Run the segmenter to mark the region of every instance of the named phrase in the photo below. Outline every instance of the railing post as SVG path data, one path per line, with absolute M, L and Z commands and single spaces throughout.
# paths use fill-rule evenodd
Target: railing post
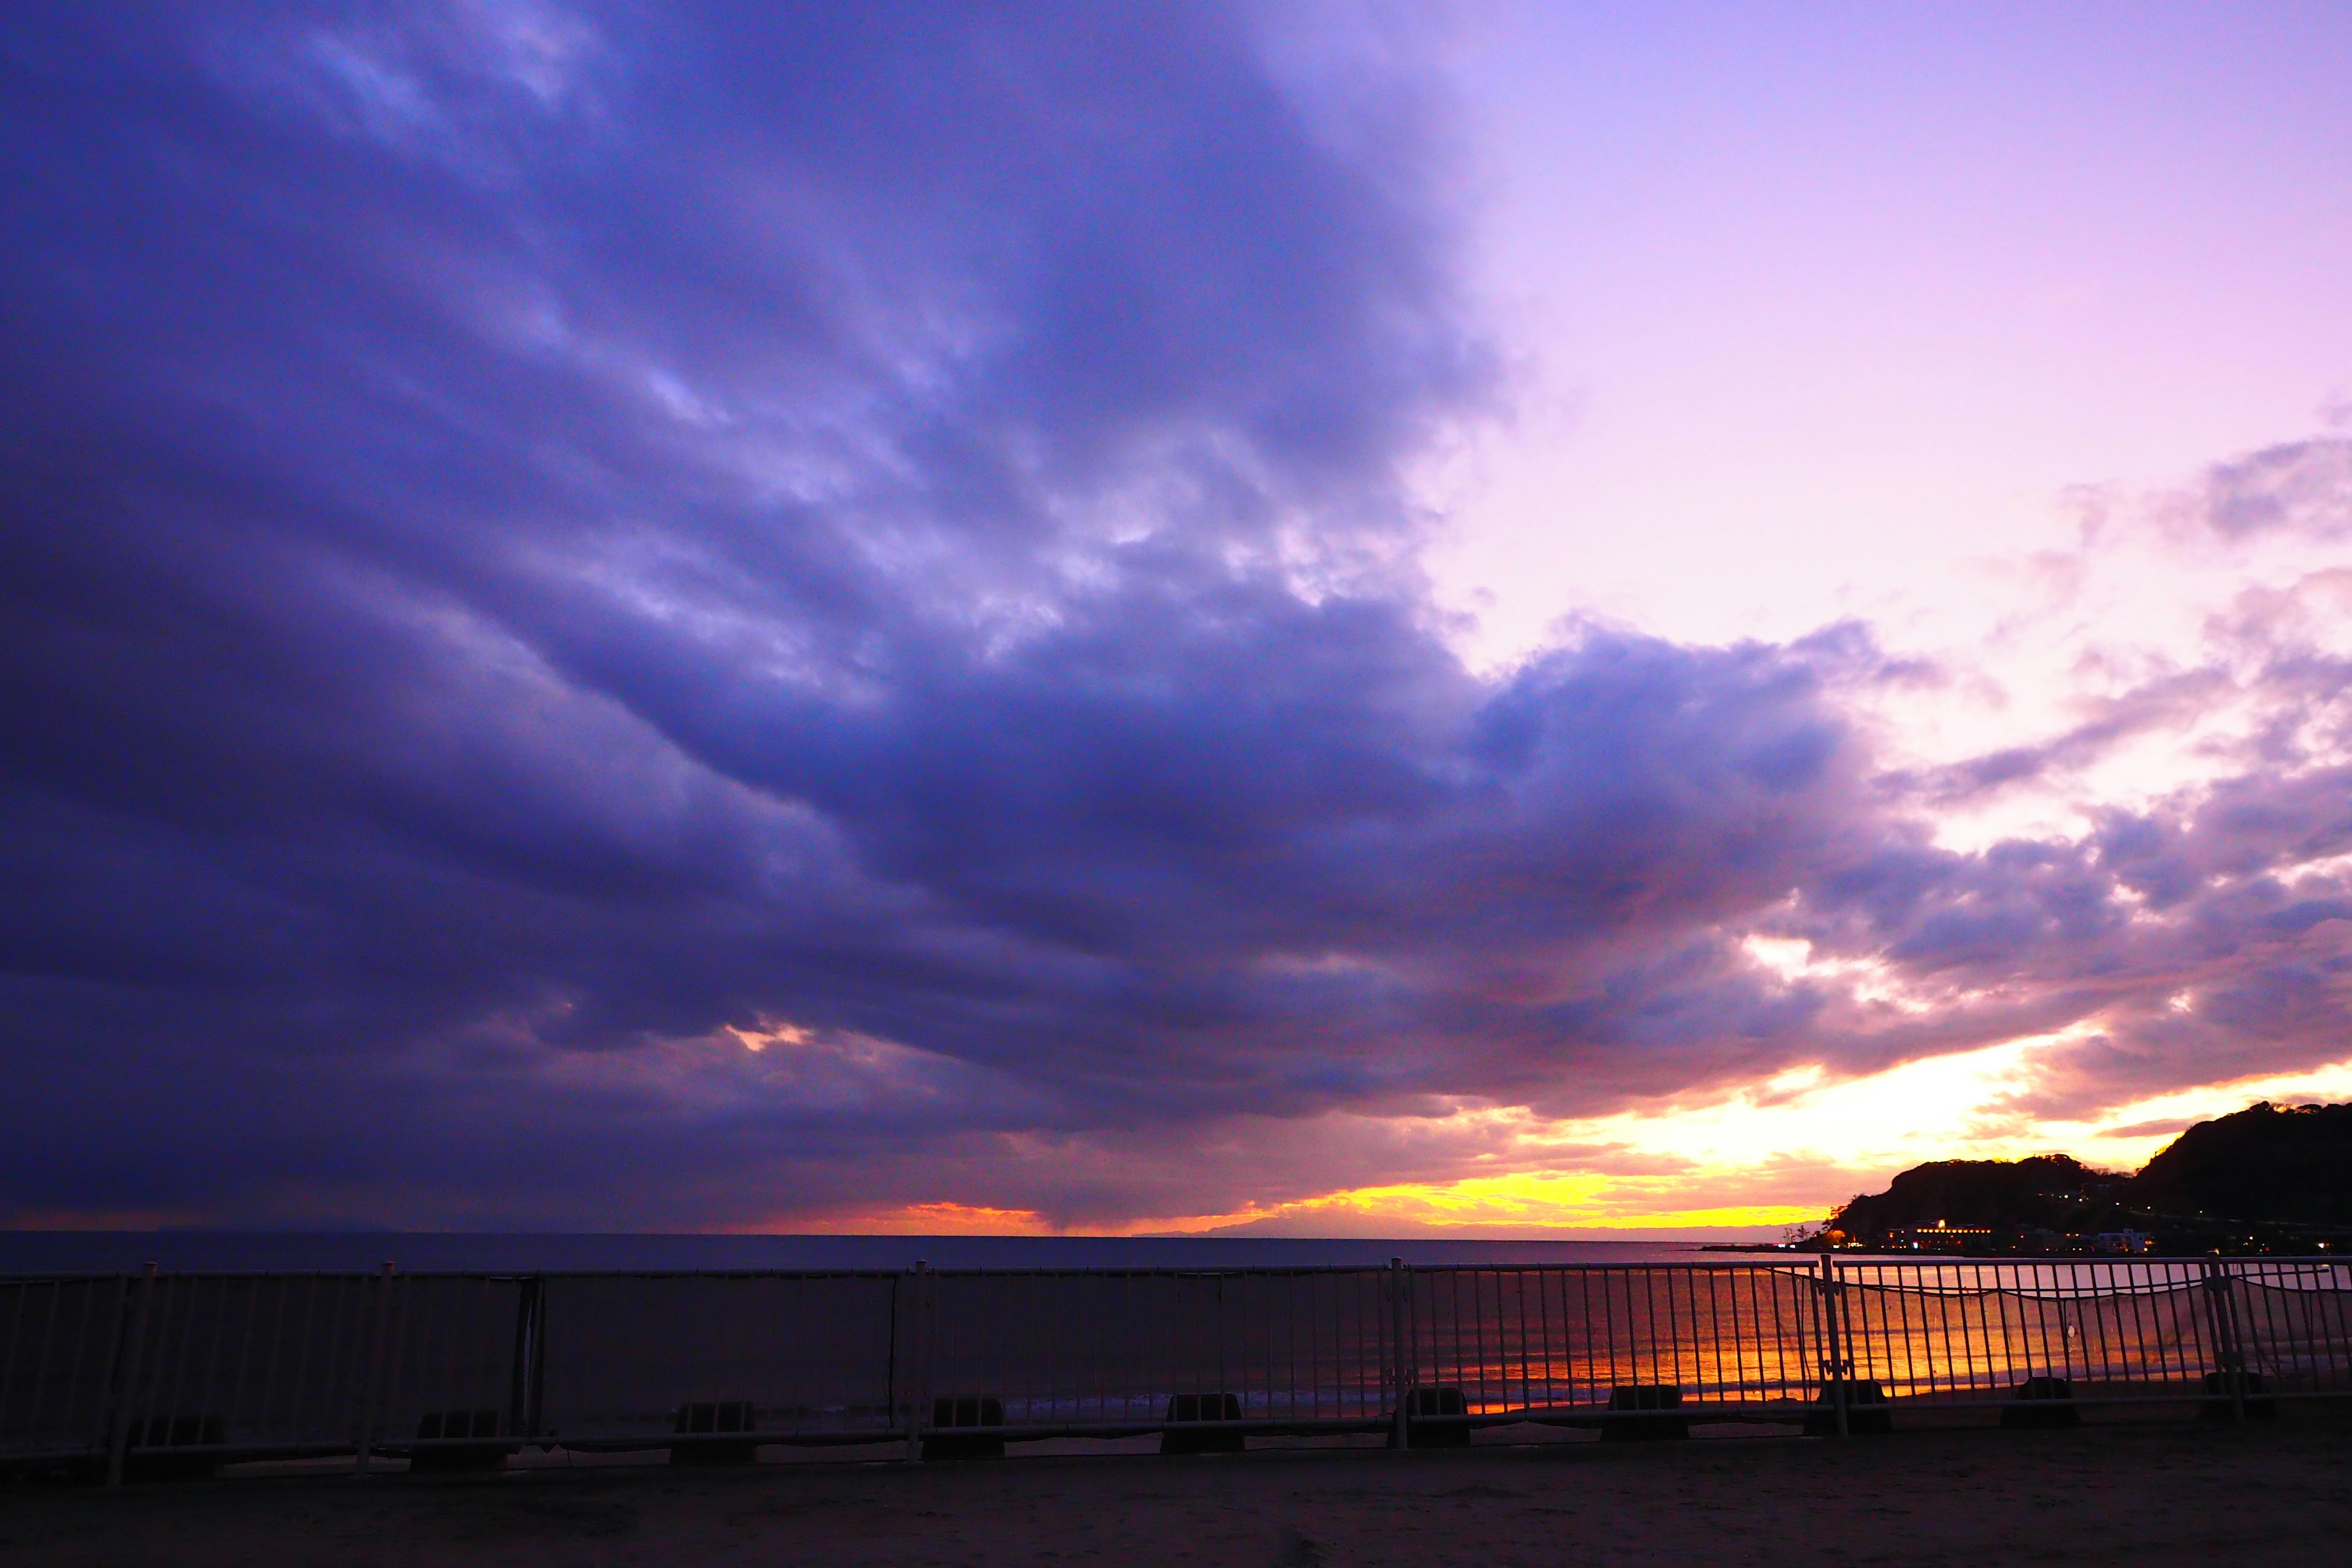
M 1401 1258 L 1391 1258 L 1389 1279 L 1392 1371 L 1392 1447 L 1401 1451 L 1410 1447 L 1409 1405 L 1411 1384 L 1408 1358 L 1409 1280 Z
M 922 1434 L 930 1396 L 929 1334 L 927 1331 L 930 1296 L 927 1262 L 918 1259 L 908 1285 L 906 1308 L 908 1321 L 908 1352 L 907 1459 L 919 1462 L 922 1457 Z M 894 1341 L 893 1356 L 898 1354 Z
M 1824 1388 L 1832 1408 L 1835 1435 L 1842 1439 L 1850 1436 L 1849 1418 L 1851 1362 L 1847 1355 L 1840 1308 L 1843 1284 L 1832 1256 L 1822 1254 L 1816 1289 L 1822 1300 L 1825 1342 L 1822 1364 Z
M 526 1420 L 529 1435 L 541 1444 L 541 1451 L 546 1453 L 551 1446 L 546 1440 L 548 1435 L 544 1421 L 544 1398 L 546 1388 L 546 1369 L 549 1338 L 550 1293 L 546 1278 L 539 1279 L 532 1326 L 532 1343 Z
M 2245 1358 L 2237 1328 L 2229 1265 L 2218 1256 L 2207 1259 L 2204 1265 L 2209 1319 L 2215 1343 L 2216 1372 L 2230 1397 L 2233 1421 L 2242 1425 L 2246 1419 L 2244 1386 Z
M 389 1260 L 383 1262 L 373 1295 L 374 1307 L 366 1382 L 362 1391 L 360 1429 L 357 1436 L 355 1473 L 364 1475 L 369 1472 L 379 1410 L 391 1309 L 394 1264 Z
M 120 1352 L 117 1358 L 110 1408 L 104 1485 L 118 1489 L 122 1483 L 131 1424 L 131 1411 L 141 1370 L 146 1327 L 158 1272 L 157 1264 L 149 1260 L 131 1297 Z
M 542 1363 L 540 1346 L 542 1336 L 545 1291 L 544 1276 L 531 1275 L 520 1280 L 516 1326 L 510 1363 L 507 1421 L 508 1436 L 519 1439 L 536 1436 L 540 1404 L 537 1388 L 538 1375 Z
M 895 1426 L 906 1407 L 901 1396 L 900 1369 L 903 1363 L 902 1348 L 902 1323 L 904 1271 L 892 1274 L 887 1308 L 888 1331 L 886 1367 L 886 1384 L 885 1418 L 888 1425 Z

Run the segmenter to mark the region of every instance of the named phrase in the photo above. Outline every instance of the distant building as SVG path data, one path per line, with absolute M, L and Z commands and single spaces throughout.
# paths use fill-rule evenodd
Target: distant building
M 1885 1234 L 1885 1244 L 1890 1249 L 1958 1253 L 1987 1250 L 1992 1244 L 1994 1233 L 1990 1227 L 1952 1226 L 1940 1219 L 1934 1226 L 1892 1227 Z

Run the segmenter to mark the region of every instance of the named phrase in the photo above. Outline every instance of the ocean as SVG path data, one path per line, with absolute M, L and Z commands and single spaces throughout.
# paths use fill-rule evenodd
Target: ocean
M 155 1231 L 0 1231 L 0 1274 L 117 1273 L 141 1270 L 150 1261 L 164 1271 L 371 1271 L 390 1261 L 404 1272 L 478 1271 L 504 1273 L 682 1270 L 846 1269 L 966 1268 L 1381 1267 L 1395 1257 L 1413 1265 L 1612 1264 L 1693 1260 L 1706 1255 L 1696 1243 L 1633 1241 L 1512 1241 L 1432 1238 L 1401 1240 L 1251 1237 L 552 1234 L 163 1230 Z

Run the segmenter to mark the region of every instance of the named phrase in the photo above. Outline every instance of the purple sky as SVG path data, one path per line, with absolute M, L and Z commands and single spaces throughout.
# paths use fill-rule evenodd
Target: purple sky
M 0 22 L 0 1220 L 575 1227 L 1475 1229 L 1770 1224 L 1809 1215 L 1916 1158 L 2058 1148 L 2130 1165 L 2189 1120 L 2259 1097 L 2352 1097 L 2352 18 L 2340 9 L 1778 10 L 719 6 L 453 2 L 17 7 Z

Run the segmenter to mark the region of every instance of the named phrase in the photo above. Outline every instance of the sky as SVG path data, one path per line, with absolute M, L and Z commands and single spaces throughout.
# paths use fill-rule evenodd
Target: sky
M 1535 1236 L 1771 1233 L 1923 1160 L 2063 1152 L 2129 1170 L 2189 1123 L 2253 1101 L 2352 1099 L 2352 97 L 2342 7 L 2063 6 L 719 5 L 548 1 L 122 4 L 0 16 L 0 1224 L 42 1226 Z

